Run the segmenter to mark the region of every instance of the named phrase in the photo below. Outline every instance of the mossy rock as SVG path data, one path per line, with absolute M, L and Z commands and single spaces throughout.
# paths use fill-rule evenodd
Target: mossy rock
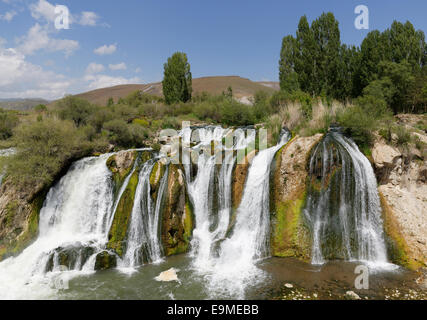
M 129 224 L 134 203 L 135 194 L 138 183 L 139 177 L 139 173 L 137 169 L 132 175 L 126 188 L 122 195 L 121 199 L 119 201 L 109 233 L 109 240 L 107 246 L 107 248 L 114 250 L 120 257 L 123 255 L 125 248 L 126 236 Z
M 157 199 L 157 192 L 160 185 L 160 182 L 164 175 L 166 170 L 166 165 L 164 165 L 159 159 L 154 165 L 151 173 L 150 174 L 150 191 L 154 201 Z
M 38 235 L 39 219 L 40 211 L 43 206 L 44 200 L 47 192 L 42 192 L 34 198 L 34 200 L 29 204 L 28 204 L 30 212 L 27 219 L 27 224 L 25 229 L 22 233 L 22 229 L 19 230 L 20 235 L 12 243 L 0 245 L 0 261 L 11 256 L 18 256 L 21 252 L 35 241 Z M 16 203 L 11 204 L 13 205 L 8 206 L 8 215 L 10 215 L 9 222 L 12 223 L 16 210 L 23 209 Z
M 306 191 L 301 191 L 297 197 L 291 200 L 276 203 L 273 217 L 271 241 L 271 251 L 273 256 L 280 257 L 296 257 L 307 262 L 310 258 L 310 238 L 309 231 L 305 223 L 303 212 L 306 200 Z
M 423 262 L 412 257 L 409 247 L 399 227 L 399 225 L 395 217 L 392 209 L 389 205 L 384 197 L 381 192 L 379 192 L 382 210 L 382 215 L 384 223 L 385 238 L 386 242 L 388 256 L 391 262 L 402 266 L 412 270 L 416 270 L 420 268 L 425 266 Z
M 187 252 L 190 244 L 194 223 L 194 217 L 193 210 L 186 191 L 182 168 L 177 165 L 170 165 L 168 172 L 168 179 L 167 194 L 165 206 L 162 212 L 162 229 L 161 236 L 164 249 L 165 255 L 169 256 Z
M 117 256 L 107 251 L 101 251 L 103 252 L 97 254 L 94 269 L 97 271 L 106 270 L 114 268 L 117 266 Z
M 133 150 L 132 155 L 132 160 L 130 164 L 125 168 L 119 168 L 116 159 L 116 154 L 115 154 L 111 156 L 107 159 L 106 164 L 108 168 L 112 173 L 113 185 L 113 191 L 115 198 L 117 197 L 120 190 L 127 176 L 129 175 L 133 168 L 135 162 L 137 158 L 137 152 Z

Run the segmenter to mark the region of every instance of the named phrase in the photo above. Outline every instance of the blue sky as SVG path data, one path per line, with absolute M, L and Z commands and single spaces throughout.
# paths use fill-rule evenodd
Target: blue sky
M 403 21 L 410 20 L 417 29 L 427 32 L 427 0 L 390 0 L 386 1 L 374 0 L 357 1 L 351 0 L 296 1 L 274 0 L 255 1 L 247 0 L 216 0 L 212 1 L 198 0 L 93 0 L 89 1 L 77 0 L 0 0 L 0 98 L 23 97 L 40 97 L 51 99 L 62 97 L 66 93 L 75 93 L 117 84 L 154 82 L 162 80 L 163 62 L 175 51 L 187 52 L 190 61 L 193 77 L 220 75 L 237 75 L 255 80 L 268 80 L 277 81 L 279 55 L 282 36 L 294 34 L 300 17 L 305 14 L 311 22 L 323 12 L 332 11 L 340 23 L 341 36 L 343 43 L 359 45 L 366 33 L 374 29 L 385 30 L 394 20 Z M 58 30 L 54 28 L 55 5 L 67 5 L 71 15 L 70 30 Z M 355 7 L 362 4 L 369 8 L 370 30 L 358 30 L 354 27 Z

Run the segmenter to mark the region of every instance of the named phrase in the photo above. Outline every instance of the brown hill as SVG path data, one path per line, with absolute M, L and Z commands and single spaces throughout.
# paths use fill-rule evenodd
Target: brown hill
M 232 87 L 234 96 L 237 98 L 248 97 L 252 96 L 258 91 L 265 91 L 269 93 L 272 93 L 278 90 L 278 84 L 274 82 L 255 82 L 248 79 L 235 76 L 215 76 L 213 77 L 205 77 L 193 79 L 193 94 L 198 94 L 204 92 L 212 94 L 219 94 L 226 90 L 230 86 Z M 162 96 L 162 83 L 152 83 L 150 84 L 136 84 L 122 85 L 94 90 L 76 95 L 77 96 L 96 104 L 105 105 L 111 96 L 116 102 L 120 97 L 124 98 L 134 91 L 139 90 L 153 95 Z

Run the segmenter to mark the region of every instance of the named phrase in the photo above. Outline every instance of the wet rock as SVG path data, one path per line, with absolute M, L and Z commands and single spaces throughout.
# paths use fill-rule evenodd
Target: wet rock
M 179 270 L 172 268 L 168 270 L 161 273 L 156 277 L 155 278 L 156 281 L 160 281 L 167 282 L 175 281 L 179 282 L 179 280 L 177 275 L 177 271 L 179 271 Z
M 353 291 L 347 291 L 345 295 L 345 298 L 349 300 L 361 300 L 360 296 Z
M 178 165 L 171 164 L 169 168 L 168 175 L 167 189 L 164 210 L 162 210 L 162 224 L 161 237 L 166 256 L 173 255 L 186 252 L 188 250 L 192 235 L 194 220 L 192 209 L 188 196 L 186 192 L 186 187 L 184 181 L 184 175 L 182 167 Z
M 117 256 L 107 251 L 104 251 L 96 255 L 95 270 L 97 271 L 111 269 L 116 267 L 117 265 Z
M 302 210 L 305 203 L 306 191 L 306 181 L 308 174 L 307 165 L 310 158 L 311 150 L 322 138 L 322 133 L 311 137 L 302 137 L 296 136 L 276 154 L 272 169 L 273 175 L 270 197 L 271 211 L 274 212 L 272 219 L 272 226 L 271 245 L 272 255 L 280 257 L 297 257 L 304 260 L 308 260 L 310 255 L 310 238 L 309 233 L 303 222 Z

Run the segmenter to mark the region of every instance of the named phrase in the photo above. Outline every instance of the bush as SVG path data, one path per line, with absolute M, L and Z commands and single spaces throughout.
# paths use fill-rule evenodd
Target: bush
M 231 125 L 242 126 L 246 125 L 253 124 L 252 116 L 250 107 L 233 100 L 225 100 L 221 108 L 221 113 L 222 117 L 221 122 L 227 125 Z
M 91 145 L 85 141 L 82 134 L 79 134 L 73 122 L 58 120 L 47 118 L 42 121 L 33 122 L 22 124 L 15 129 L 15 136 L 16 146 L 18 151 L 7 165 L 7 173 L 16 184 L 24 186 L 33 186 L 48 185 L 52 183 L 55 177 L 62 169 L 67 162 L 74 158 L 88 154 L 91 150 Z
M 376 120 L 364 112 L 362 108 L 358 106 L 351 106 L 353 107 L 348 107 L 341 111 L 337 115 L 337 121 L 344 130 L 346 134 L 350 135 L 352 138 L 361 149 L 371 146 L 373 138 L 372 132 L 375 130 Z
M 95 107 L 91 105 L 88 101 L 72 96 L 68 96 L 60 100 L 56 104 L 59 116 L 63 120 L 72 120 L 77 127 L 85 125 L 88 123 L 91 116 L 95 111 Z
M 397 140 L 396 143 L 398 146 L 406 146 L 411 140 L 411 135 L 410 133 L 405 127 L 401 126 L 396 126 L 395 130 L 394 130 L 397 136 Z
M 0 140 L 5 140 L 9 138 L 13 135 L 13 129 L 18 125 L 19 121 L 19 119 L 17 115 L 12 111 L 5 111 L 1 109 L 0 110 Z

